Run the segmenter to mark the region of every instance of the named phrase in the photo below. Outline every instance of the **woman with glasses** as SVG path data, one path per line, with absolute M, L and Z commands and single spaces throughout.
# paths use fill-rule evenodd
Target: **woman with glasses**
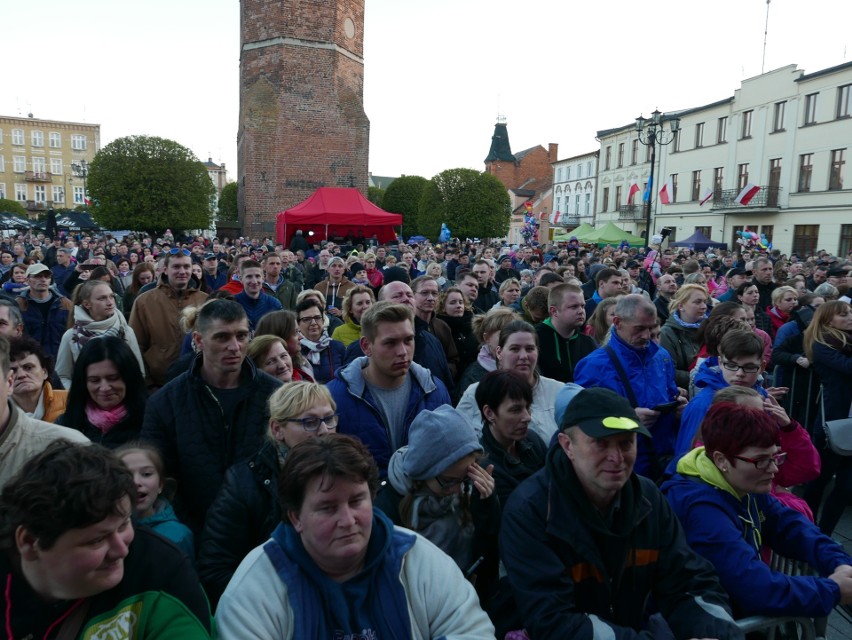
M 818 521 L 821 530 L 829 536 L 834 531 L 847 505 L 852 504 L 852 457 L 839 456 L 825 445 L 825 433 L 821 426 L 823 422 L 852 417 L 852 328 L 852 308 L 846 301 L 834 300 L 825 303 L 818 308 L 810 324 L 804 332 L 804 345 L 805 355 L 811 363 L 821 383 L 822 397 L 820 405 L 822 416 L 814 428 L 814 437 L 822 458 L 822 471 L 818 480 L 809 487 L 804 496 L 816 514 L 822 500 L 823 494 L 832 477 L 836 478 L 834 488 L 825 501 Z
M 689 546 L 713 564 L 738 616 L 769 615 L 820 617 L 828 615 L 836 605 L 852 603 L 852 559 L 839 544 L 824 534 L 801 514 L 784 506 L 769 494 L 778 473 L 787 460 L 787 454 L 782 449 L 778 422 L 764 411 L 729 402 L 721 402 L 712 406 L 701 426 L 702 446 L 695 449 L 679 461 L 676 475 L 662 487 L 684 529 Z M 772 569 L 760 556 L 764 546 L 786 558 L 806 562 L 816 570 L 818 576 L 791 576 Z
M 277 389 L 270 397 L 268 403 L 270 416 L 268 438 L 254 457 L 229 469 L 218 495 L 208 512 L 199 549 L 199 573 L 213 607 L 239 564 L 250 550 L 265 542 L 281 520 L 281 512 L 277 497 L 279 471 L 292 447 L 307 439 L 336 431 L 338 423 L 335 403 L 325 386 L 309 382 L 293 382 Z
M 373 501 L 395 524 L 420 533 L 454 559 L 457 565 L 468 578 L 477 576 L 475 583 L 483 606 L 486 610 L 488 596 L 496 585 L 498 559 L 496 541 L 501 512 L 499 500 L 494 492 L 493 467 L 483 468 L 477 463 L 484 451 L 475 432 L 462 414 L 447 404 L 432 410 L 424 410 L 412 421 L 407 445 L 396 451 L 391 458 L 388 469 L 388 482 Z
M 296 314 L 300 336 L 301 352 L 309 374 L 314 381 L 325 384 L 334 378 L 336 372 L 343 364 L 346 348 L 341 341 L 332 339 L 324 326 L 325 311 L 312 299 L 306 299 L 296 305 Z

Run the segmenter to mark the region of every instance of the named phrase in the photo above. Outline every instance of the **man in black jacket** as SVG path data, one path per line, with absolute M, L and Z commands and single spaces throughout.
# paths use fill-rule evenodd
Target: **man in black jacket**
M 586 319 L 583 294 L 580 287 L 572 284 L 562 284 L 551 288 L 548 298 L 549 317 L 535 327 L 539 340 L 539 369 L 542 375 L 564 382 L 573 382 L 574 367 L 578 361 L 596 349 L 595 341 L 589 336 L 583 335 L 582 330 Z
M 255 368 L 246 356 L 249 334 L 248 320 L 242 306 L 233 301 L 220 299 L 206 303 L 199 312 L 193 337 L 198 355 L 193 367 L 162 387 L 148 402 L 141 437 L 157 446 L 162 454 L 169 476 L 177 480 L 176 508 L 182 521 L 198 535 L 203 525 L 207 510 L 217 495 L 227 469 L 235 463 L 254 455 L 264 441 L 268 426 L 267 399 L 282 382 Z
M 688 548 L 683 530 L 665 498 L 651 481 L 633 473 L 637 433 L 649 435 L 626 399 L 607 389 L 596 388 L 580 391 L 565 410 L 557 443 L 549 448 L 545 468 L 523 482 L 511 495 L 504 510 L 500 536 L 500 553 L 526 629 L 533 638 L 617 639 L 692 638 L 740 639 L 744 636 L 732 619 L 728 600 L 709 562 Z M 659 614 L 651 616 L 647 606 L 651 599 Z

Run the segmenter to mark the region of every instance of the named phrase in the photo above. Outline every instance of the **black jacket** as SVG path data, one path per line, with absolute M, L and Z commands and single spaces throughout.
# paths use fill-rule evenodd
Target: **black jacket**
M 83 424 L 71 424 L 66 413 L 58 417 L 54 423 L 78 430 L 92 442 L 114 449 L 129 441 L 138 440 L 143 420 L 143 415 L 128 415 L 105 433 L 91 423 L 87 418 Z
M 240 563 L 251 550 L 264 543 L 281 520 L 281 512 L 278 499 L 278 476 L 279 468 L 278 453 L 274 444 L 268 440 L 250 460 L 236 464 L 228 470 L 218 495 L 208 511 L 199 549 L 198 570 L 207 594 L 214 607 Z
M 476 311 L 484 313 L 488 311 L 496 304 L 501 301 L 498 295 L 491 287 L 482 287 L 481 284 L 478 288 L 478 296 L 472 305 Z
M 484 427 L 480 441 L 485 453 L 485 458 L 479 464 L 484 468 L 494 464 L 493 475 L 495 482 L 495 491 L 502 505 L 506 504 L 510 495 L 524 480 L 544 467 L 547 448 L 544 442 L 534 433 L 528 433 L 527 437 L 516 443 L 516 450 L 517 456 L 512 456 L 501 446 L 496 441 L 489 428 Z
M 455 317 L 439 314 L 438 317 L 448 325 L 451 331 L 453 339 L 455 343 L 459 358 L 458 373 L 459 379 L 471 363 L 475 361 L 480 348 L 479 343 L 474 334 L 471 326 L 473 315 L 470 311 L 466 311 L 462 317 Z
M 264 372 L 257 370 L 249 358 L 244 359 L 240 385 L 246 393 L 235 410 L 235 423 L 226 424 L 223 412 L 214 394 L 200 375 L 203 355 L 199 355 L 192 368 L 166 384 L 150 398 L 146 411 L 141 437 L 157 446 L 162 454 L 167 471 L 177 482 L 176 509 L 180 518 L 197 536 L 200 532 L 208 509 L 218 494 L 228 468 L 254 455 L 260 448 L 266 436 L 269 416 L 267 406 L 268 397 L 283 383 Z
M 577 331 L 573 337 L 566 339 L 561 337 L 553 326 L 547 321 L 538 323 L 535 328 L 539 341 L 539 350 L 538 367 L 541 375 L 564 382 L 574 382 L 574 368 L 579 361 L 594 351 L 597 347 L 593 339 Z

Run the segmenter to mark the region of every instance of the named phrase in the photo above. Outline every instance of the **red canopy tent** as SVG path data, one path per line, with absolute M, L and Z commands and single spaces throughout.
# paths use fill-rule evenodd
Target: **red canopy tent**
M 380 243 L 391 242 L 397 237 L 393 227 L 402 225 L 403 216 L 387 212 L 370 202 L 356 188 L 342 188 L 320 187 L 309 198 L 292 208 L 277 214 L 276 231 L 277 242 L 287 246 L 297 229 L 302 229 L 308 242 L 315 242 L 333 236 L 371 237 L 374 233 Z

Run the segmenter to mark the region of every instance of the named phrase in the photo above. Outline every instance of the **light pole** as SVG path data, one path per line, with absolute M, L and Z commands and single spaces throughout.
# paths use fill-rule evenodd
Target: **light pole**
M 639 141 L 642 145 L 650 147 L 651 155 L 651 166 L 647 199 L 644 203 L 646 228 L 645 235 L 645 249 L 649 249 L 651 236 L 651 216 L 654 185 L 654 178 L 656 158 L 656 145 L 667 145 L 674 141 L 679 130 L 680 118 L 676 116 L 665 116 L 657 109 L 651 114 L 651 119 L 645 119 L 641 114 L 636 120 L 636 129 Z M 665 122 L 669 123 L 670 130 L 666 131 L 663 126 Z
M 83 204 L 85 209 L 87 209 L 86 199 L 87 201 L 87 178 L 89 167 L 88 163 L 85 159 L 78 162 L 71 161 L 71 168 L 74 175 L 75 176 L 83 179 L 84 185 Z

